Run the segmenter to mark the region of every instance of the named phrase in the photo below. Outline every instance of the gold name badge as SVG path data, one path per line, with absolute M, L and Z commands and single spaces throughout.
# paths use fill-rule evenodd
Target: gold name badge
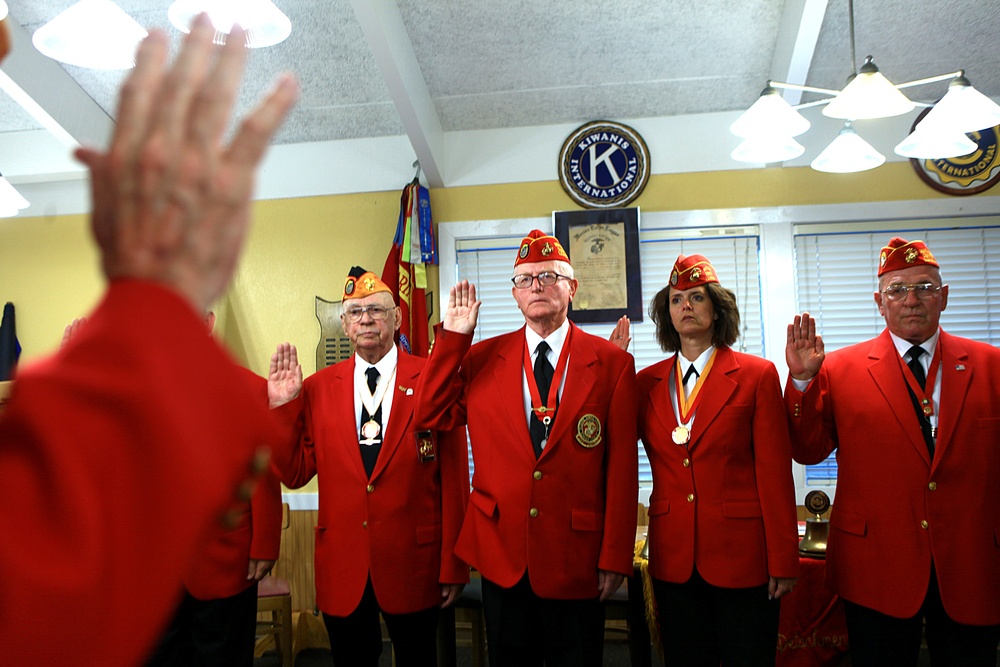
M 436 447 L 432 431 L 425 430 L 415 432 L 418 461 L 422 463 L 434 461 L 436 457 Z

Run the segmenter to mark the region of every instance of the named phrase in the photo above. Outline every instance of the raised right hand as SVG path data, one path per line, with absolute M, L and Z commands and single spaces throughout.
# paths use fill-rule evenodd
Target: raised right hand
M 269 407 L 273 409 L 291 401 L 298 397 L 302 387 L 303 381 L 302 371 L 297 359 L 297 349 L 288 342 L 280 343 L 271 358 L 267 384 L 269 401 Z
M 447 309 L 443 319 L 443 326 L 445 330 L 466 334 L 472 333 L 475 329 L 478 319 L 478 314 L 481 302 L 476 299 L 476 286 L 467 280 L 463 280 L 450 289 Z
M 795 316 L 793 323 L 788 325 L 787 331 L 785 356 L 790 375 L 794 379 L 803 381 L 810 380 L 818 373 L 825 357 L 825 351 L 822 337 L 816 333 L 815 320 L 807 313 Z
M 123 84 L 114 134 L 106 152 L 82 147 L 74 155 L 90 169 L 93 203 L 92 230 L 102 254 L 104 272 L 109 279 L 134 278 L 159 282 L 185 298 L 200 316 L 224 291 L 233 273 L 248 227 L 251 198 L 256 170 L 276 130 L 298 96 L 298 85 L 291 76 L 282 77 L 268 97 L 245 118 L 232 140 L 225 144 L 225 134 L 238 93 L 246 56 L 243 30 L 235 26 L 223 48 L 213 46 L 214 29 L 206 14 L 195 20 L 174 63 L 168 64 L 169 43 L 164 33 L 153 30 L 136 51 L 136 65 Z

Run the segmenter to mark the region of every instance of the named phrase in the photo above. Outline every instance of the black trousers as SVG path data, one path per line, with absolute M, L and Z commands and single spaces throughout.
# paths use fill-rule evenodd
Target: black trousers
M 252 667 L 254 658 L 257 600 L 257 585 L 253 584 L 244 591 L 228 598 L 212 600 L 200 600 L 186 593 L 154 653 L 147 663 L 147 667 Z
M 550 667 L 600 667 L 603 659 L 604 625 L 604 609 L 597 597 L 581 600 L 557 600 L 540 598 L 532 590 L 527 575 L 511 588 L 504 588 L 484 578 L 482 582 L 483 600 L 490 667 L 539 667 L 544 664 Z
M 949 667 L 955 665 L 966 667 L 995 667 L 998 663 L 998 645 L 1000 641 L 1000 625 L 974 626 L 958 623 L 949 617 L 942 604 L 936 574 L 932 567 L 929 588 L 920 612 L 912 618 L 902 619 L 886 615 L 867 607 L 844 600 L 851 658 L 853 667 L 869 667 L 917 665 L 923 628 L 931 663 L 935 667 Z
M 780 600 L 768 599 L 767 585 L 748 588 L 724 588 L 711 585 L 695 570 L 688 582 L 678 584 L 653 579 L 653 590 L 656 601 L 666 664 L 671 666 L 712 667 L 736 665 L 758 666 L 775 665 L 780 605 Z
M 437 627 L 440 610 L 436 605 L 428 609 L 406 614 L 389 614 L 381 611 L 369 578 L 359 606 L 345 618 L 323 614 L 323 619 L 330 639 L 333 663 L 337 667 L 377 667 L 383 649 L 381 627 L 379 619 L 380 612 L 385 622 L 393 647 L 396 667 L 437 667 Z

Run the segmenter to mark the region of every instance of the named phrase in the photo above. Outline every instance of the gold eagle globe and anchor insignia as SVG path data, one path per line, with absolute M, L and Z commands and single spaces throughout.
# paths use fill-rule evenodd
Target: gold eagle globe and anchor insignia
M 602 439 L 602 426 L 598 417 L 589 413 L 582 416 L 578 421 L 576 439 L 584 448 L 593 448 L 599 445 Z

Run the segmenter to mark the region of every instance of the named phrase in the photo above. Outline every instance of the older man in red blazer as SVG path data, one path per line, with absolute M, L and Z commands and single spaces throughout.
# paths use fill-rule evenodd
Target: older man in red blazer
M 785 397 L 796 461 L 816 464 L 836 449 L 839 473 L 827 555 L 827 582 L 845 600 L 852 658 L 855 665 L 917 664 L 922 622 L 933 664 L 995 665 L 1000 637 L 1000 529 L 996 517 L 995 491 L 1000 472 L 1000 350 L 941 331 L 938 321 L 948 302 L 948 286 L 942 283 L 939 265 L 925 243 L 896 237 L 881 251 L 875 300 L 888 328 L 877 338 L 825 355 L 822 340 L 807 313 L 797 317 L 788 330 L 786 353 L 790 374 Z
M 568 257 L 556 238 L 535 230 L 522 241 L 515 263 L 512 294 L 525 318 L 525 328 L 471 346 L 479 306 L 473 286 L 464 281 L 451 290 L 448 308 L 419 391 L 421 418 L 428 425 L 468 425 L 475 465 L 470 507 L 456 548 L 459 555 L 481 572 L 491 665 L 601 665 L 604 614 L 600 603 L 631 573 L 637 493 L 636 383 L 632 356 L 574 326 L 566 318 L 577 284 Z
M 288 405 L 300 414 L 298 434 L 292 447 L 275 453 L 274 462 L 285 484 L 297 489 L 318 474 L 320 500 L 315 559 L 317 600 L 329 633 L 335 666 L 377 666 L 382 647 L 379 613 L 384 617 L 399 666 L 436 664 L 436 629 L 440 608 L 453 603 L 470 577 L 468 565 L 455 556 L 454 547 L 469 494 L 467 449 L 464 429 L 438 434 L 417 434 L 413 416 L 415 389 L 426 360 L 401 352 L 393 340 L 401 318 L 388 286 L 372 273 L 355 266 L 344 287 L 342 322 L 356 350 L 352 358 L 319 371 L 304 381 L 302 396 Z M 272 385 L 286 385 L 281 391 L 296 398 L 301 380 L 293 347 L 282 344 L 272 360 Z

